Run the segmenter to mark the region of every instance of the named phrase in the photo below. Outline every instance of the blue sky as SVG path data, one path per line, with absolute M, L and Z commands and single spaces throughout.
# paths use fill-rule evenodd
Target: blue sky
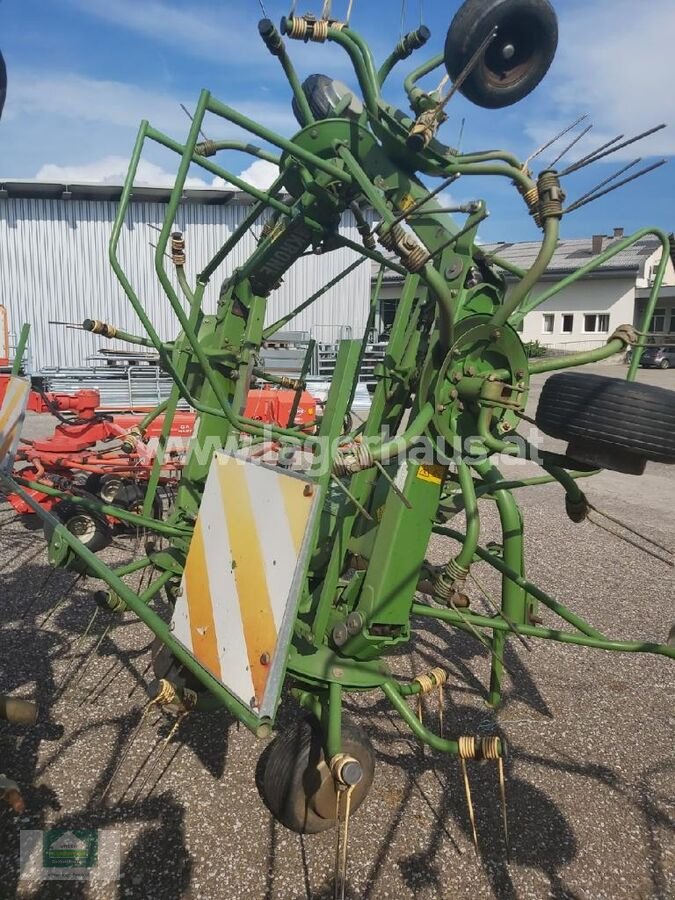
M 139 120 L 145 117 L 162 130 L 181 138 L 189 124 L 179 104 L 193 105 L 200 89 L 207 86 L 217 97 L 286 135 L 294 131 L 288 88 L 277 61 L 267 53 L 256 32 L 261 7 L 253 0 L 0 0 L 0 42 L 9 70 L 8 101 L 0 127 L 0 177 L 120 183 Z M 632 134 L 664 121 L 671 126 L 636 148 L 626 148 L 608 163 L 598 164 L 567 181 L 568 195 L 573 199 L 640 154 L 646 163 L 667 156 L 670 165 L 568 217 L 562 235 L 571 237 L 611 231 L 619 225 L 630 231 L 648 223 L 675 229 L 675 51 L 675 3 L 671 0 L 650 0 L 649 5 L 631 0 L 559 0 L 554 3 L 561 23 L 558 56 L 545 82 L 522 103 L 503 111 L 482 111 L 460 98 L 453 99 L 440 138 L 455 144 L 462 118 L 466 119 L 463 150 L 505 147 L 525 157 L 548 136 L 585 112 L 595 124 L 590 136 L 577 146 L 581 153 L 620 133 Z M 532 239 L 538 235 L 508 181 L 463 178 L 453 186 L 453 198 L 460 201 L 485 197 L 492 214 L 480 231 L 483 241 Z M 352 25 L 367 37 L 380 61 L 399 39 L 402 4 L 355 0 Z M 429 46 L 395 71 L 387 97 L 403 107 L 402 78 L 411 67 L 442 47 L 448 25 L 460 2 L 423 1 L 424 20 L 433 32 Z M 335 46 L 289 44 L 300 73 L 325 72 L 355 84 L 345 55 Z M 140 175 L 145 182 L 168 183 L 177 160 L 157 147 L 148 153 Z M 270 167 L 233 154 L 219 160 L 234 173 L 244 171 L 256 185 L 270 182 Z M 291 0 L 265 0 L 267 12 L 276 23 L 287 12 Z M 406 31 L 420 23 L 419 0 L 406 0 Z M 221 120 L 209 122 L 208 137 L 231 135 Z M 344 13 L 347 1 L 334 0 L 334 13 Z M 209 181 L 209 175 L 195 171 L 194 177 Z M 311 0 L 302 0 L 300 8 L 312 8 Z

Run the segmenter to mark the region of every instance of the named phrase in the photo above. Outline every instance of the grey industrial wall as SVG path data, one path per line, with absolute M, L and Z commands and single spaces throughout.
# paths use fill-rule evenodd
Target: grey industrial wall
M 77 331 L 48 326 L 48 319 L 79 322 L 88 317 L 103 319 L 135 334 L 143 331 L 108 263 L 108 243 L 117 204 L 104 200 L 35 198 L 0 196 L 0 300 L 9 310 L 11 331 L 16 334 L 24 320 L 33 325 L 30 352 L 33 371 L 50 366 L 80 366 L 102 346 L 112 347 L 112 343 Z M 173 313 L 155 275 L 153 244 L 158 235 L 149 225 L 162 225 L 164 203 L 138 201 L 131 206 L 120 244 L 120 259 L 157 330 L 164 339 L 174 337 L 178 331 Z M 364 332 L 370 289 L 370 267 L 367 262 L 287 327 L 311 332 L 319 341 L 333 342 L 350 329 L 354 337 Z M 237 195 L 230 203 L 209 205 L 186 200 L 180 209 L 176 226 L 185 232 L 188 251 L 187 271 L 192 279 L 251 209 L 245 195 Z M 342 249 L 326 255 L 303 257 L 286 277 L 284 285 L 270 297 L 267 320 L 277 319 L 327 282 L 358 257 L 352 250 Z M 255 236 L 250 232 L 221 267 L 207 290 L 205 308 L 213 311 L 221 281 L 236 267 L 242 264 L 255 247 Z M 354 241 L 360 240 L 350 213 L 344 219 L 343 232 Z

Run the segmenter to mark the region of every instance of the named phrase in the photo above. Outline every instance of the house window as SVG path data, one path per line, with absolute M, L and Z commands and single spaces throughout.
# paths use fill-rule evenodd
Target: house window
M 398 300 L 391 298 L 384 298 L 380 300 L 380 329 L 378 336 L 378 341 L 384 341 L 388 340 L 395 317 L 397 309 Z
M 563 314 L 562 319 L 562 334 L 573 334 L 573 328 L 574 318 L 573 314 Z
M 608 333 L 609 329 L 609 314 L 584 314 L 584 333 Z
M 543 334 L 553 334 L 554 330 L 555 317 L 554 314 L 543 314 L 543 318 L 542 331 Z
M 665 308 L 657 308 L 654 312 L 649 328 L 649 332 L 658 334 L 660 333 L 664 333 L 665 329 Z
M 670 316 L 670 327 L 669 329 L 670 333 L 675 333 L 675 310 L 672 310 Z

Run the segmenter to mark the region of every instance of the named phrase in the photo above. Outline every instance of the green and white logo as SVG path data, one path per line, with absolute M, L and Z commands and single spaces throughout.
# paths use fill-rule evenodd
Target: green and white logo
M 44 869 L 65 868 L 91 869 L 98 864 L 98 833 L 97 829 L 80 830 L 54 829 L 45 831 L 42 835 L 42 865 Z
M 120 837 L 117 831 L 107 829 L 54 828 L 43 831 L 37 830 L 22 830 L 20 834 L 20 861 L 21 879 L 35 883 L 50 881 L 85 881 L 93 885 L 103 885 L 118 881 L 120 872 Z

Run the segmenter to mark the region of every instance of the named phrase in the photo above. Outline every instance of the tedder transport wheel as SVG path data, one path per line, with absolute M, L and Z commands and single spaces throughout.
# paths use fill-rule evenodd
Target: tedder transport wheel
M 111 530 L 106 521 L 96 515 L 65 500 L 55 504 L 51 511 L 66 527 L 73 534 L 92 552 L 95 553 L 106 548 L 111 543 L 112 537 Z M 45 524 L 44 531 L 47 542 L 51 540 L 52 530 L 49 525 Z
M 641 474 L 647 461 L 675 464 L 675 393 L 659 387 L 634 383 L 598 375 L 579 373 L 564 373 L 551 376 L 545 383 L 540 397 L 535 421 L 545 434 L 569 442 L 568 455 L 588 464 L 630 474 Z
M 145 496 L 145 491 L 140 485 L 133 483 L 123 483 L 116 492 L 114 501 L 115 505 L 134 513 L 141 515 Z M 156 492 L 153 502 L 152 513 L 153 518 L 158 519 L 162 519 L 163 515 L 163 507 L 161 499 Z
M 317 833 L 334 827 L 336 823 L 337 796 L 334 779 L 324 754 L 321 728 L 313 717 L 304 717 L 278 736 L 270 745 L 262 779 L 262 792 L 264 801 L 275 818 L 286 827 L 298 833 Z M 374 776 L 375 758 L 371 743 L 363 731 L 355 725 L 344 722 L 342 726 L 342 752 L 354 757 L 361 765 L 362 778 L 353 790 L 350 810 L 355 813 L 369 792 Z
M 453 82 L 460 75 L 485 39 L 496 26 L 499 32 L 459 89 L 475 105 L 486 108 L 501 108 L 515 104 L 534 90 L 546 74 L 554 58 L 558 40 L 557 16 L 548 0 L 466 0 L 453 19 L 447 35 L 444 54 L 446 67 Z

